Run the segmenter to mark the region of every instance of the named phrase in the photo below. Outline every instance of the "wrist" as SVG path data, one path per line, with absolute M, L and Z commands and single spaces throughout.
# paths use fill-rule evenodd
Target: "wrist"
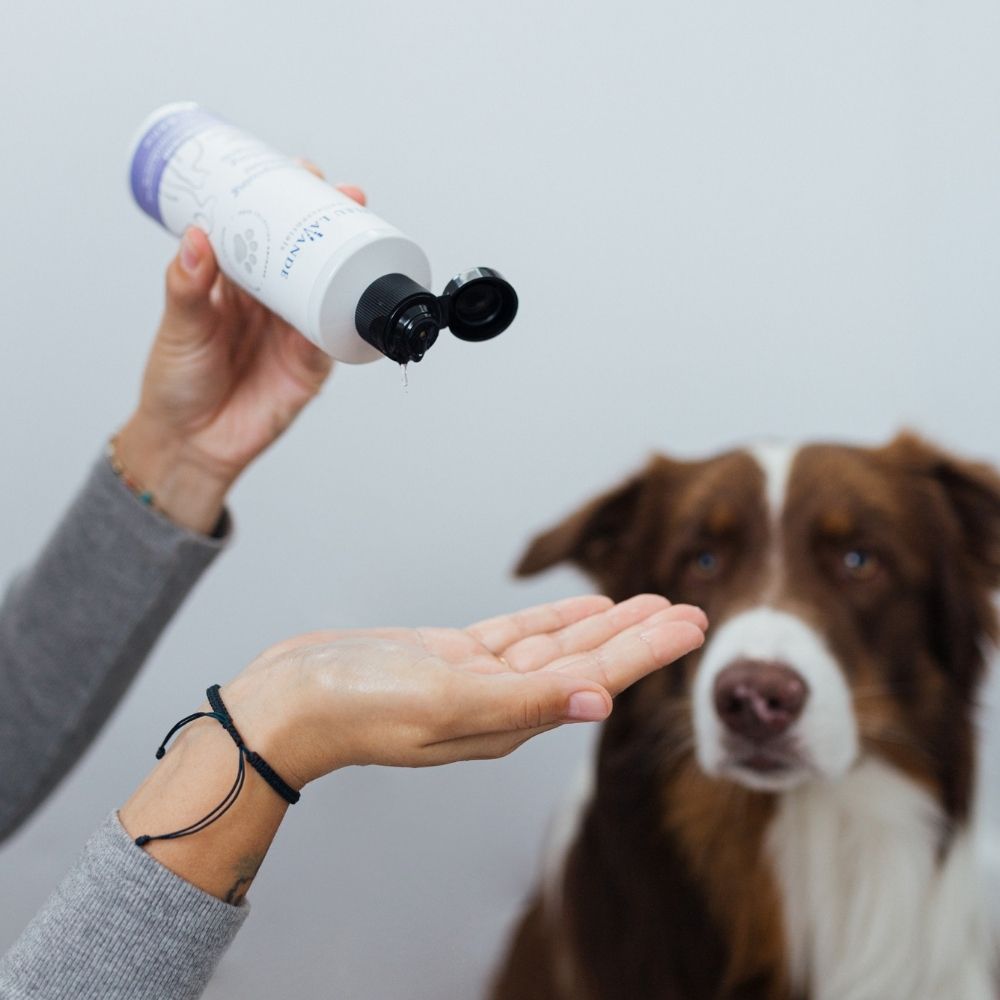
M 143 847 L 153 858 L 185 880 L 229 903 L 241 902 L 289 805 L 251 771 L 243 788 L 230 807 L 212 823 L 192 834 L 176 839 L 154 839 Z M 118 813 L 124 830 L 133 838 L 183 829 L 216 806 L 231 787 L 239 755 L 231 738 L 214 720 L 200 719 L 179 734 L 166 755 Z
M 271 675 L 269 684 L 267 677 L 252 674 L 239 676 L 224 686 L 221 692 L 233 720 L 247 747 L 260 755 L 288 785 L 298 792 L 310 779 L 297 751 L 305 737 L 304 728 L 300 721 L 300 714 L 288 692 L 276 689 L 279 679 Z
M 231 473 L 211 467 L 184 439 L 137 411 L 117 434 L 115 447 L 118 458 L 132 480 L 151 496 L 154 506 L 177 525 L 207 535 L 215 528 L 221 515 L 226 495 L 236 477 Z

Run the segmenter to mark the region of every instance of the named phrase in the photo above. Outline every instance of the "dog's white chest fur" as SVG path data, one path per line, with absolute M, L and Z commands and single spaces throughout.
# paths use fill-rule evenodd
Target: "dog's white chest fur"
M 869 758 L 837 782 L 811 782 L 784 795 L 766 842 L 783 895 L 787 944 L 793 982 L 813 1000 L 995 1000 L 994 958 L 973 834 L 961 830 L 942 857 L 942 814 L 932 797 L 895 769 Z

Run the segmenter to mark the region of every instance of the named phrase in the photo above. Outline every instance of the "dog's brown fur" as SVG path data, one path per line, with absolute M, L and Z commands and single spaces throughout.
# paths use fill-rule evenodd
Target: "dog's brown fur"
M 565 862 L 557 904 L 540 891 L 530 905 L 495 985 L 493 1000 L 795 1000 L 790 984 L 778 887 L 761 847 L 776 797 L 706 777 L 695 760 L 688 693 L 701 656 L 696 652 L 679 666 L 657 673 L 620 696 L 599 742 L 595 790 Z M 908 434 L 879 449 L 811 445 L 797 453 L 780 522 L 785 571 L 779 589 L 767 599 L 811 621 L 822 633 L 847 671 L 864 753 L 876 754 L 931 790 L 954 829 L 967 821 L 973 793 L 974 759 L 972 709 L 984 667 L 982 645 L 997 634 L 991 593 L 1000 581 L 1000 480 L 989 467 L 960 460 Z M 774 528 L 765 501 L 763 471 L 747 453 L 733 452 L 704 462 L 683 462 L 656 456 L 644 471 L 534 540 L 518 567 L 523 576 L 568 560 L 585 570 L 615 600 L 648 591 L 704 607 L 715 627 L 759 600 L 765 583 L 767 542 Z M 842 554 L 847 546 L 863 546 L 876 554 L 865 572 L 845 577 Z M 716 555 L 716 570 L 705 574 L 696 556 L 707 547 Z

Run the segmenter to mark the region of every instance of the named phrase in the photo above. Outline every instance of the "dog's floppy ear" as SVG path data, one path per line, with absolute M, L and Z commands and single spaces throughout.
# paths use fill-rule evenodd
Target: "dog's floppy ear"
M 961 459 L 909 432 L 900 435 L 886 447 L 886 454 L 930 485 L 929 508 L 938 553 L 934 573 L 933 596 L 926 615 L 932 627 L 937 658 L 945 664 L 965 697 L 972 697 L 985 665 L 983 640 L 997 640 L 997 622 L 992 593 L 1000 584 L 1000 477 L 990 465 Z
M 941 492 L 953 516 L 962 550 L 961 555 L 979 583 L 990 590 L 1000 587 L 1000 476 L 990 465 L 958 458 L 911 432 L 905 432 L 898 435 L 886 448 L 889 453 L 912 472 L 928 477 Z
M 663 491 L 658 489 L 672 463 L 657 455 L 648 464 L 645 469 L 614 489 L 593 500 L 554 527 L 537 536 L 530 544 L 514 571 L 519 576 L 530 576 L 565 561 L 574 563 L 593 577 L 610 593 L 627 587 L 629 555 L 658 525 L 657 511 L 662 511 Z

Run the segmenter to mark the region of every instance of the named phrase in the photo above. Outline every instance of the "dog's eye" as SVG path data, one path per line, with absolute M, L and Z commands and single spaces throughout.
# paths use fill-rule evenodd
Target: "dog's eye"
M 844 553 L 842 559 L 843 572 L 848 579 L 856 581 L 865 581 L 870 580 L 878 574 L 881 568 L 881 562 L 876 554 L 863 548 L 852 548 Z
M 721 562 L 717 553 L 708 549 L 697 552 L 693 557 L 690 564 L 692 573 L 698 578 L 704 580 L 713 579 L 719 572 Z

